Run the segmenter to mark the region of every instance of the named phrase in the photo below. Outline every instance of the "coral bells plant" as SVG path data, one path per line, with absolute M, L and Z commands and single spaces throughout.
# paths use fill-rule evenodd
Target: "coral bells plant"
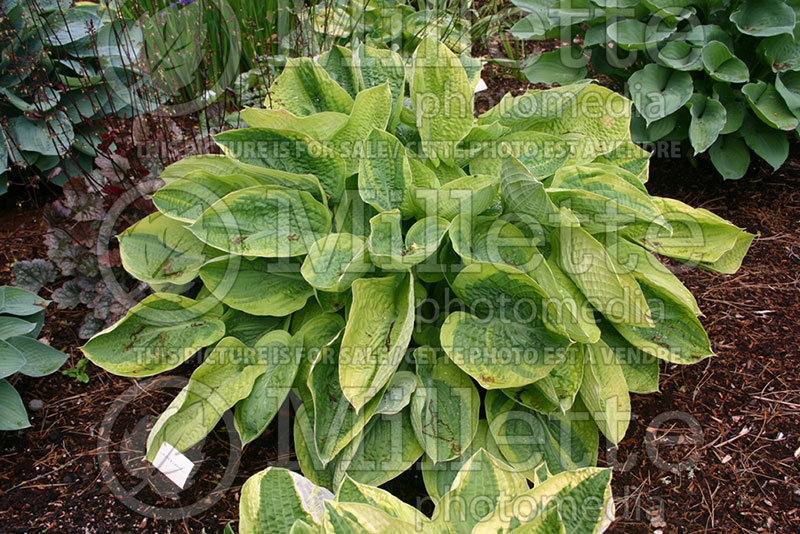
M 348 480 L 375 486 L 392 479 L 421 459 L 426 489 L 439 502 L 465 478 L 458 470 L 482 449 L 529 480 L 540 484 L 558 473 L 595 466 L 600 432 L 614 444 L 624 437 L 630 417 L 629 393 L 657 391 L 660 360 L 681 364 L 695 363 L 713 354 L 693 296 L 652 252 L 726 274 L 737 270 L 753 236 L 705 210 L 647 194 L 648 154 L 630 142 L 630 101 L 590 82 L 507 97 L 477 120 L 472 113 L 476 74 L 436 39 L 424 39 L 407 67 L 396 53 L 362 46 L 352 53 L 336 48 L 317 59 L 292 59 L 270 89 L 269 109 L 245 109 L 241 115 L 250 127 L 215 136 L 225 155 L 190 156 L 166 168 L 161 178 L 167 184 L 152 197 L 158 210 L 119 235 L 122 264 L 130 274 L 154 286 L 196 283 L 194 297 L 164 293 L 150 295 L 112 327 L 96 335 L 82 348 L 90 361 L 119 376 L 145 377 L 173 369 L 203 348 L 207 355 L 149 435 L 147 456 L 151 459 L 165 442 L 182 451 L 198 443 L 230 408 L 244 444 L 262 434 L 292 389 L 304 402 L 295 416 L 294 444 L 302 472 L 313 484 L 335 490 Z

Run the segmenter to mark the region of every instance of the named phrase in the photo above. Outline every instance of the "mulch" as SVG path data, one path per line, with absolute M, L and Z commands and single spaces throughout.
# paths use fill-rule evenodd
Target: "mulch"
M 782 169 L 774 174 L 756 161 L 745 179 L 732 183 L 719 179 L 708 162 L 700 158 L 693 166 L 688 158 L 653 159 L 649 190 L 655 194 L 677 198 L 691 205 L 706 208 L 759 235 L 738 274 L 723 275 L 674 266 L 679 276 L 697 297 L 717 356 L 692 367 L 663 365 L 660 393 L 633 396 L 634 419 L 625 440 L 615 449 L 601 442 L 600 464 L 615 466 L 613 486 L 618 517 L 611 533 L 800 533 L 800 285 L 800 147 L 793 145 L 791 157 Z M 281 444 L 285 430 L 272 428 L 243 452 L 241 466 L 232 482 L 224 478 L 231 453 L 226 430 L 222 425 L 205 441 L 196 460 L 201 463 L 195 482 L 179 494 L 142 463 L 144 425 L 162 412 L 178 389 L 137 390 L 133 380 L 115 377 L 89 365 L 90 383 L 84 384 L 58 373 L 44 379 L 12 378 L 25 400 L 43 399 L 44 409 L 30 414 L 33 427 L 25 431 L 0 433 L 0 531 L 15 533 L 180 533 L 221 532 L 224 525 L 238 517 L 238 490 L 247 477 L 270 464 L 290 462 L 291 454 Z M 46 256 L 41 237 L 46 230 L 37 202 L 23 194 L 0 196 L 0 284 L 11 282 L 10 265 L 16 260 Z M 198 502 L 223 482 L 228 488 L 217 503 L 194 517 L 172 521 L 154 520 L 131 510 L 115 497 L 105 480 L 101 464 L 133 495 L 133 501 L 172 510 Z M 52 308 L 43 335 L 70 355 L 68 368 L 81 359 L 76 331 L 85 310 L 63 311 Z M 483 74 L 491 89 L 478 97 L 478 107 L 491 105 L 509 89 L 517 93 L 527 86 L 491 65 Z M 414 469 L 389 484 L 390 490 L 416 505 L 424 491 L 419 472 Z M 116 406 L 113 401 L 133 387 L 135 399 L 121 410 L 109 434 L 118 454 L 110 460 L 102 455 L 109 424 L 103 419 Z M 186 366 L 166 376 L 188 376 Z M 281 420 L 291 422 L 285 408 Z

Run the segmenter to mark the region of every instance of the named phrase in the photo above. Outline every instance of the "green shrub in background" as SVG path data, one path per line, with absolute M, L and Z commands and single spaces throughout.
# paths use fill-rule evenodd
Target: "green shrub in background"
M 151 461 L 165 442 L 183 451 L 198 443 L 231 407 L 242 442 L 250 443 L 264 431 L 293 387 L 303 403 L 295 417 L 294 444 L 302 472 L 316 485 L 335 488 L 349 476 L 362 484 L 379 485 L 401 474 L 421 457 L 425 485 L 434 501 L 444 500 L 462 465 L 482 447 L 535 482 L 565 471 L 596 465 L 599 431 L 615 444 L 624 437 L 630 418 L 629 392 L 657 391 L 660 359 L 679 364 L 695 363 L 713 354 L 692 294 L 648 250 L 724 274 L 736 271 L 753 237 L 710 212 L 647 194 L 648 154 L 630 141 L 630 100 L 590 82 L 506 98 L 475 120 L 472 103 L 480 66 L 429 36 L 418 46 L 409 69 L 398 53 L 362 46 L 352 52 L 336 47 L 316 59 L 292 59 L 270 89 L 272 109 L 245 109 L 241 114 L 250 127 L 215 136 L 226 155 L 191 156 L 169 166 L 161 176 L 166 185 L 152 197 L 158 210 L 118 236 L 124 269 L 157 289 L 202 282 L 195 298 L 162 292 L 149 296 L 113 326 L 93 337 L 82 349 L 90 361 L 119 376 L 146 377 L 175 368 L 203 347 L 209 350 L 187 385 L 155 424 L 146 447 Z
M 88 174 L 102 142 L 96 120 L 111 117 L 128 117 L 142 112 L 148 107 L 137 91 L 139 80 L 133 64 L 136 55 L 131 52 L 136 35 L 127 33 L 128 25 L 107 8 L 94 3 L 80 2 L 71 7 L 71 1 L 47 2 L 36 0 L 4 0 L 0 6 L 0 118 L 0 194 L 6 191 L 7 171 L 11 168 L 32 166 L 51 182 L 61 186 L 69 178 Z
M 798 42 L 797 15 L 800 5 L 796 0 L 726 0 L 704 1 L 680 0 L 513 0 L 527 16 L 512 28 L 512 34 L 521 39 L 559 38 L 573 45 L 531 58 L 523 70 L 531 82 L 569 83 L 587 76 L 587 56 L 595 72 L 609 75 L 625 85 L 635 103 L 638 114 L 632 124 L 635 141 L 688 140 L 695 154 L 708 153 L 718 172 L 726 179 L 738 179 L 744 176 L 750 163 L 750 149 L 777 170 L 787 158 L 789 146 L 786 133 L 796 129 L 800 123 L 800 46 Z
M 251 477 L 243 486 L 240 501 L 239 534 L 283 533 L 376 534 L 394 533 L 401 534 L 428 534 L 453 532 L 479 534 L 511 533 L 540 533 L 601 534 L 614 518 L 614 505 L 610 487 L 611 473 L 609 469 L 588 468 L 555 476 L 529 490 L 527 480 L 510 466 L 482 448 L 467 459 L 456 476 L 452 488 L 439 501 L 431 518 L 382 489 L 360 483 L 347 476 L 337 488 L 335 495 L 298 474 L 279 468 L 269 468 Z
M 4 286 L 0 288 L 0 430 L 16 430 L 26 428 L 30 426 L 25 406 L 19 394 L 6 379 L 17 372 L 33 377 L 39 377 L 51 374 L 63 365 L 67 358 L 65 354 L 36 340 L 43 326 L 45 315 L 45 309 L 49 303 L 34 293 L 17 287 Z

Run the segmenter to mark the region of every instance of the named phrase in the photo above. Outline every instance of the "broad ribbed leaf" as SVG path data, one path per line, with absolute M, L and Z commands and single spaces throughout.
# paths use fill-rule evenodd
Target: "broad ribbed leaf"
M 219 307 L 209 308 L 208 301 L 197 301 L 173 294 L 157 293 L 148 297 L 131 309 L 121 321 L 97 334 L 81 348 L 87 358 L 97 365 L 114 374 L 125 376 L 144 377 L 160 373 L 178 366 L 200 349 L 210 345 L 221 339 L 225 332 L 225 326 L 220 319 L 222 314 Z
M 362 278 L 352 283 L 353 299 L 342 341 L 339 358 L 339 379 L 345 396 L 359 412 L 388 383 L 404 355 L 411 339 L 414 322 L 414 311 L 415 307 L 413 275 L 377 278 Z
M 10 376 L 23 368 L 26 363 L 26 359 L 22 352 L 16 347 L 7 341 L 0 339 L 0 379 Z M 16 337 L 15 339 L 24 339 L 26 338 Z M 37 342 L 31 339 L 35 344 Z
M 400 209 L 406 217 L 410 216 L 413 212 L 409 188 L 412 182 L 411 171 L 405 149 L 400 141 L 391 134 L 378 130 L 372 130 L 365 142 L 365 157 L 361 159 L 358 175 L 358 186 L 360 195 L 364 202 L 372 206 L 379 211 L 389 211 L 393 209 Z
M 257 356 L 253 349 L 247 347 L 237 339 L 228 337 L 220 341 L 212 352 L 192 374 L 188 383 L 158 419 L 148 437 L 146 459 L 153 461 L 162 444 L 167 442 L 182 453 L 200 441 L 214 428 L 225 412 L 241 400 L 249 395 L 257 378 L 267 370 L 267 364 Z
M 746 173 L 750 164 L 750 153 L 745 142 L 740 138 L 733 135 L 726 135 L 719 137 L 709 150 L 709 155 L 717 171 L 721 174 L 724 179 L 732 179 L 737 180 L 743 177 Z
M 359 162 L 363 156 L 361 143 L 365 140 L 373 129 L 380 131 L 386 129 L 392 110 L 392 97 L 388 82 L 360 92 L 356 97 L 352 112 L 342 127 L 331 136 L 328 146 L 332 147 L 347 163 L 348 174 L 357 171 L 359 166 Z
M 354 280 L 358 279 L 370 270 L 371 266 L 368 259 L 366 242 L 359 237 L 346 233 L 333 233 L 322 238 L 311 246 L 301 268 L 301 272 L 306 281 L 316 289 L 335 292 L 347 290 Z
M 759 37 L 764 37 L 782 34 L 791 34 L 795 28 L 796 16 L 792 7 L 781 0 L 744 0 L 739 4 L 737 9 L 730 15 L 730 20 L 735 23 L 740 32 Z
M 693 86 L 691 75 L 687 72 L 680 72 L 653 64 L 649 64 L 630 76 L 629 83 L 633 100 L 636 107 L 648 124 L 674 113 L 686 104 L 692 96 Z
M 689 128 L 689 138 L 694 150 L 695 155 L 704 152 L 715 142 L 727 123 L 727 114 L 725 108 L 719 101 L 698 94 L 693 96 L 688 105 L 692 118 Z
M 380 509 L 363 503 L 327 502 L 323 526 L 325 534 L 382 534 L 386 533 L 401 534 L 419 534 L 419 526 L 393 517 Z
M 234 192 L 217 202 L 188 228 L 201 240 L 218 249 L 245 256 L 280 257 L 291 257 L 305 254 L 312 245 L 331 230 L 331 215 L 328 209 L 307 193 L 282 189 L 271 186 L 257 186 Z
M 47 300 L 30 291 L 18 287 L 10 286 L 2 286 L 0 289 L 0 313 L 21 316 L 26 316 L 36 314 L 43 311 L 51 301 Z
M 782 130 L 792 130 L 796 128 L 800 122 L 797 117 L 794 116 L 777 90 L 774 85 L 765 83 L 760 80 L 755 83 L 748 83 L 742 89 L 742 91 L 755 114 L 763 121 L 774 128 Z
M 711 41 L 702 48 L 702 62 L 705 69 L 711 78 L 717 81 L 731 83 L 743 83 L 748 81 L 750 73 L 745 63 L 733 55 L 726 45 L 718 41 Z
M 277 110 L 245 107 L 240 113 L 242 118 L 251 128 L 265 128 L 275 130 L 290 130 L 304 134 L 317 141 L 327 141 L 348 122 L 348 115 L 339 112 L 325 111 L 306 116 L 298 116 L 286 110 Z
M 362 484 L 347 476 L 337 490 L 336 497 L 336 502 L 360 503 L 369 505 L 380 509 L 389 515 L 413 524 L 425 525 L 429 522 L 428 518 L 415 508 L 405 503 L 390 493 L 371 485 Z
M 22 400 L 19 394 L 10 383 L 4 379 L 0 379 L 0 430 L 20 430 L 31 426 Z
M 336 83 L 320 65 L 310 58 L 289 58 L 286 65 L 281 74 L 270 87 L 270 93 L 265 102 L 266 106 L 275 109 L 284 109 L 299 116 L 305 116 L 320 112 L 329 111 L 349 114 L 353 105 L 353 100 L 344 88 Z
M 217 258 L 203 265 L 199 273 L 205 286 L 218 299 L 232 308 L 254 315 L 286 316 L 302 308 L 313 294 L 313 289 L 300 274 L 298 264 L 261 258 L 248 259 L 231 255 Z
M 581 398 L 601 431 L 613 444 L 619 443 L 625 435 L 628 427 L 631 415 L 630 398 L 623 371 L 615 352 L 601 340 L 591 345 L 583 345 L 582 349 L 584 353 L 584 373 L 580 392 Z
M 17 370 L 26 376 L 39 377 L 48 375 L 54 372 L 64 364 L 68 357 L 62 352 L 50 346 L 29 337 L 10 337 L 5 341 L 24 356 L 24 365 Z
M 213 204 L 228 194 L 238 190 L 264 184 L 259 179 L 242 174 L 234 175 L 217 176 L 203 171 L 193 171 L 185 177 L 172 181 L 153 195 L 153 201 L 160 212 L 173 219 L 184 222 L 192 223 Z
M 433 189 L 418 188 L 414 192 L 414 202 L 428 217 L 437 217 L 451 221 L 457 214 L 466 214 L 471 217 L 476 216 L 485 211 L 495 201 L 498 184 L 497 177 L 485 175 L 477 175 L 473 176 L 466 176 L 450 181 L 437 190 Z
M 427 217 L 414 223 L 403 238 L 402 231 L 402 214 L 397 210 L 378 214 L 370 220 L 371 232 L 369 239 L 369 256 L 372 263 L 384 270 L 399 271 L 409 270 L 414 266 L 424 261 L 435 253 L 449 225 L 447 220 L 437 217 Z
M 703 49 L 694 47 L 682 41 L 671 41 L 659 50 L 658 57 L 665 65 L 673 69 L 681 71 L 693 71 L 702 70 L 703 66 L 701 55 Z

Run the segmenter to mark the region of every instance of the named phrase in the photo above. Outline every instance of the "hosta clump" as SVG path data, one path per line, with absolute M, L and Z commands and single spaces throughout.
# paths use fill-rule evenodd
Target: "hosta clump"
M 611 473 L 609 469 L 589 468 L 557 475 L 529 489 L 526 478 L 483 448 L 466 460 L 455 479 L 452 489 L 438 502 L 431 518 L 383 490 L 346 477 L 333 493 L 296 473 L 278 468 L 269 468 L 253 476 L 244 484 L 240 501 L 239 534 L 258 534 L 266 532 L 350 534 L 417 533 L 427 534 L 452 532 L 480 534 L 513 533 L 546 533 L 595 534 L 603 532 L 614 518 L 614 508 L 610 485 Z
M 66 354 L 36 340 L 44 324 L 45 310 L 49 302 L 34 293 L 18 287 L 0 286 L 0 430 L 15 430 L 27 428 L 30 424 L 24 404 L 18 392 L 6 379 L 16 373 L 34 377 L 41 377 L 51 374 L 63 365 L 67 358 Z
M 129 273 L 151 284 L 203 282 L 195 298 L 157 292 L 132 309 L 122 321 L 91 339 L 82 349 L 93 362 L 119 375 L 142 377 L 173 369 L 203 347 L 211 351 L 151 433 L 147 453 L 151 459 L 165 441 L 184 451 L 210 432 L 226 409 L 234 407 L 236 427 L 246 444 L 263 432 L 292 387 L 304 402 L 295 416 L 294 447 L 304 474 L 317 485 L 336 489 L 348 476 L 363 484 L 381 485 L 421 459 L 426 488 L 434 500 L 443 499 L 462 466 L 478 449 L 486 449 L 533 481 L 596 463 L 599 430 L 615 444 L 624 436 L 630 416 L 629 392 L 657 391 L 660 359 L 681 364 L 695 363 L 713 354 L 693 296 L 649 251 L 719 272 L 734 273 L 753 238 L 710 212 L 647 194 L 648 154 L 630 142 L 630 101 L 602 87 L 586 83 L 506 98 L 476 121 L 473 115 L 473 87 L 478 81 L 446 47 L 434 39 L 424 39 L 408 68 L 396 53 L 362 47 L 351 53 L 337 47 L 317 60 L 293 59 L 271 87 L 272 109 L 245 109 L 241 114 L 251 127 L 215 136 L 226 155 L 189 157 L 168 167 L 161 177 L 167 184 L 152 197 L 159 211 L 120 234 L 122 263 Z
M 695 154 L 707 152 L 719 173 L 726 179 L 741 179 L 749 167 L 751 150 L 777 170 L 786 160 L 789 150 L 788 134 L 800 125 L 800 28 L 797 24 L 800 3 L 793 0 L 751 0 L 710 2 L 690 0 L 584 0 L 576 11 L 574 3 L 566 0 L 514 0 L 515 4 L 527 15 L 510 30 L 513 35 L 523 39 L 559 38 L 574 45 L 530 58 L 523 70 L 532 82 L 567 83 L 586 77 L 588 57 L 595 72 L 606 74 L 627 86 L 639 112 L 634 123 L 634 136 L 641 142 L 688 140 Z

